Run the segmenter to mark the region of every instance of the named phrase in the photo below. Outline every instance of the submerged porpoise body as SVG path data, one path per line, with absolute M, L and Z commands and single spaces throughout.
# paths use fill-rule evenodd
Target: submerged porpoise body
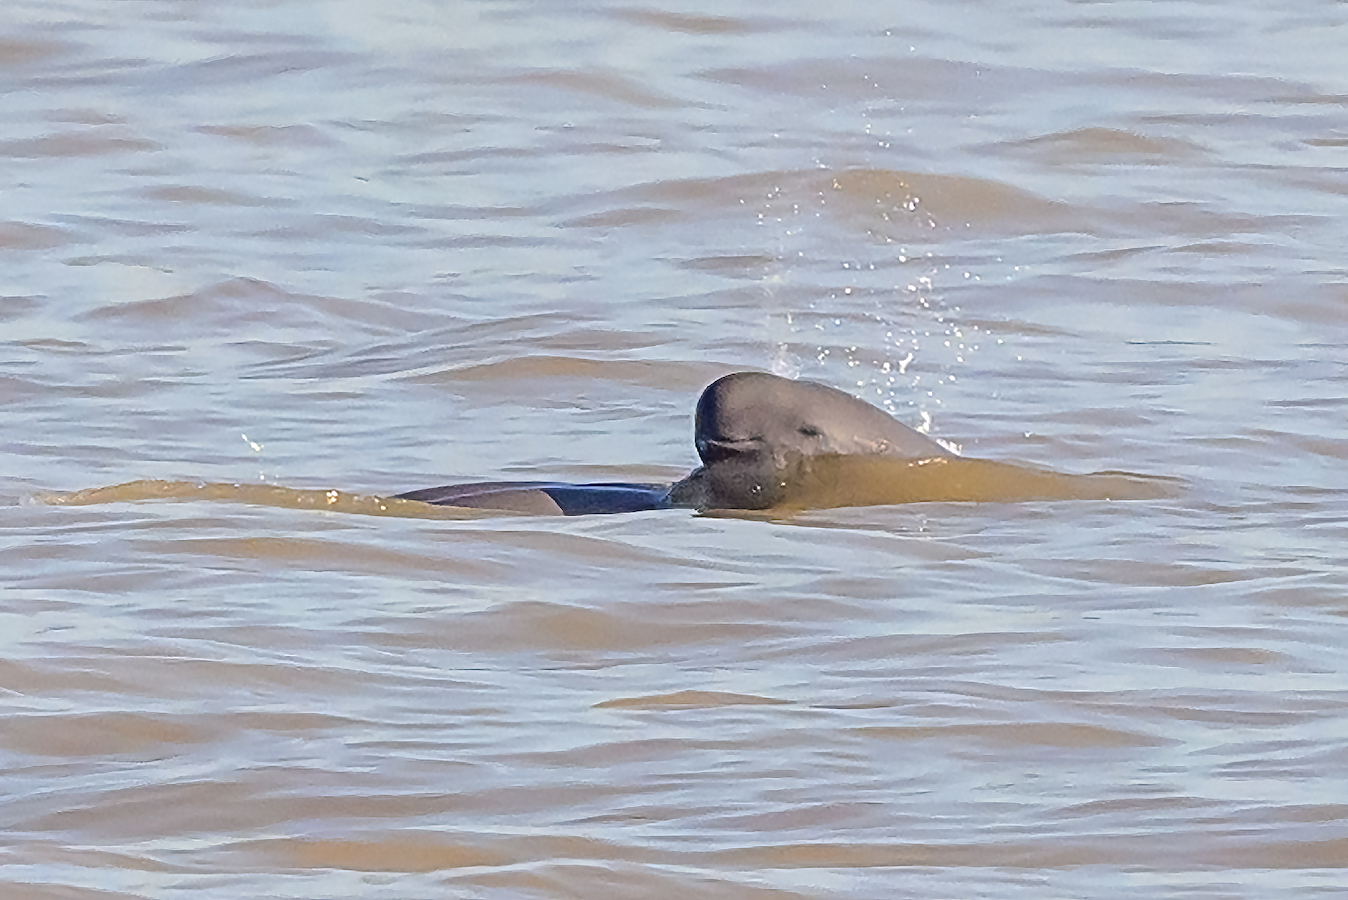
M 674 485 L 628 483 L 488 482 L 445 486 L 408 492 L 397 497 L 435 504 L 519 512 L 569 515 L 628 512 L 674 507 L 761 510 L 787 503 L 793 479 L 820 457 L 889 457 L 915 460 L 948 457 L 950 452 L 932 439 L 904 425 L 885 412 L 845 392 L 819 383 L 793 380 L 761 372 L 741 372 L 722 377 L 704 389 L 696 407 L 694 443 L 703 465 Z
M 440 506 L 532 514 L 573 515 L 621 513 L 681 507 L 703 510 L 771 510 L 774 516 L 801 510 L 933 502 L 971 502 L 1161 500 L 1173 498 L 1182 487 L 1180 479 L 1112 471 L 1073 475 L 1028 465 L 959 456 L 864 401 L 827 385 L 744 371 L 720 378 L 705 389 L 696 406 L 694 443 L 703 464 L 674 485 L 646 483 L 478 482 L 429 488 L 398 494 L 396 498 Z M 341 491 L 298 491 L 275 485 L 217 484 L 151 480 L 54 496 L 48 502 L 73 505 L 132 500 L 225 499 L 384 514 L 392 509 L 382 497 L 343 496 Z M 394 508 L 394 514 L 437 515 L 433 510 Z

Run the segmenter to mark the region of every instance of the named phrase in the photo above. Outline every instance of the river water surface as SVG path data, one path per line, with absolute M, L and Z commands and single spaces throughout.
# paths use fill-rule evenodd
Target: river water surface
M 0 12 L 0 601 L 0 895 L 21 900 L 311 898 L 1313 898 L 1345 895 L 1348 849 L 1348 5 L 1337 3 L 880 3 L 406 2 L 8 0 Z M 815 379 L 854 392 L 974 457 L 1080 475 L 1112 469 L 1168 480 L 1161 498 L 896 504 L 734 517 L 675 510 L 581 518 L 492 515 L 388 503 L 389 494 L 464 479 L 675 481 L 693 468 L 691 409 L 705 383 L 744 367 Z

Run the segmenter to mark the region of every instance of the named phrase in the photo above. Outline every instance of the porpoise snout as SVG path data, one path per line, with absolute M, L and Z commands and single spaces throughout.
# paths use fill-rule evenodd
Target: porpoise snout
M 765 440 L 759 436 L 741 439 L 715 438 L 700 435 L 695 441 L 695 447 L 705 465 L 738 457 L 751 453 L 757 453 L 765 450 Z

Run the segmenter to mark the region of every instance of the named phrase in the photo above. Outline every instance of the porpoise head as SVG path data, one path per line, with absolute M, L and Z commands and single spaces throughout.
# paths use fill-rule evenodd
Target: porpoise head
M 745 372 L 723 376 L 705 389 L 698 402 L 695 417 L 695 445 L 704 466 L 671 489 L 670 502 L 702 507 L 764 509 L 784 502 L 793 468 L 819 456 L 883 455 L 917 459 L 950 456 L 949 451 L 928 437 L 908 428 L 885 412 L 843 391 L 815 382 L 792 380 L 765 373 Z

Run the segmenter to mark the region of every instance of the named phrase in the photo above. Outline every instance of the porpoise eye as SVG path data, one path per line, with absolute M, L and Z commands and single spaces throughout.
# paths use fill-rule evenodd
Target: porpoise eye
M 821 431 L 814 426 L 806 424 L 808 425 L 803 425 L 798 428 L 798 433 L 804 436 L 813 438 L 821 436 Z

